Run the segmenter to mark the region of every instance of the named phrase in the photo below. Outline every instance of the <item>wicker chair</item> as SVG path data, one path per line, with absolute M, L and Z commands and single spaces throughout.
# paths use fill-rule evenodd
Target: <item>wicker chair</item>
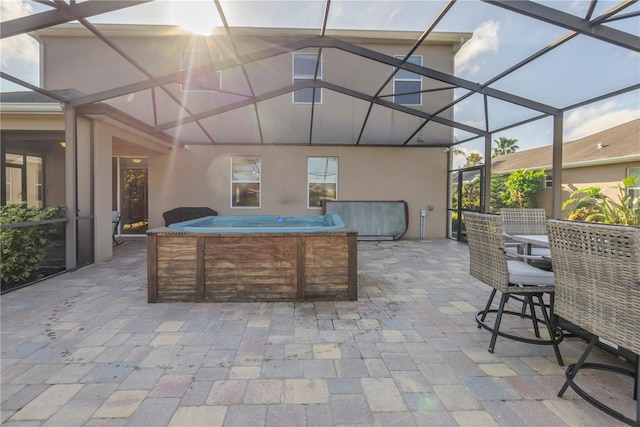
M 545 209 L 539 208 L 503 208 L 499 211 L 503 221 L 504 232 L 510 235 L 545 234 L 547 233 L 546 226 L 546 213 Z
M 503 224 L 503 229 L 508 246 L 505 249 L 506 253 L 513 258 L 517 258 L 521 254 L 525 254 L 532 255 L 539 258 L 526 260 L 532 265 L 547 270 L 552 270 L 550 250 L 547 248 L 536 247 L 522 243 L 511 243 L 511 235 L 539 235 L 546 234 L 546 211 L 542 208 L 501 208 L 500 213 Z M 530 298 L 526 297 L 522 299 L 523 303 L 521 313 L 524 314 Z
M 539 208 L 503 208 L 499 211 L 503 221 L 503 230 L 508 241 L 511 235 L 527 235 L 546 234 L 546 213 L 545 209 Z M 533 247 L 531 250 L 531 255 L 539 256 L 543 257 L 543 260 L 533 265 L 544 267 L 550 267 L 550 251 L 546 248 L 541 248 Z
M 549 294 L 549 308 L 553 311 L 554 279 L 553 273 L 532 266 L 523 261 L 509 260 L 504 250 L 504 240 L 501 216 L 466 212 L 464 217 L 470 256 L 470 274 L 493 288 L 485 308 L 476 315 L 478 326 L 490 331 L 492 335 L 488 351 L 493 353 L 498 335 L 499 336 L 526 343 L 553 346 L 558 362 L 562 367 L 563 362 L 557 345 L 563 339 L 563 335 L 549 314 L 543 300 L 544 293 Z M 500 326 L 504 314 L 528 318 L 533 321 L 536 338 L 502 332 Z M 506 310 L 505 305 L 511 295 L 526 297 L 531 313 L 527 314 Z M 549 339 L 540 338 L 538 323 L 543 323 L 547 328 Z M 502 292 L 498 310 L 490 309 L 497 291 Z M 538 319 L 533 301 L 536 299 L 544 320 Z M 492 325 L 486 320 L 489 313 L 495 314 L 495 320 Z
M 602 339 L 613 343 L 635 354 L 635 378 L 634 397 L 637 401 L 640 384 L 640 317 L 640 228 L 634 227 L 553 220 L 549 220 L 547 226 L 556 282 L 556 298 L 555 311 L 561 322 L 568 321 L 571 325 L 567 329 L 576 326 L 588 334 L 588 346 L 578 362 L 569 366 L 566 371 L 566 382 L 558 394 L 561 398 L 568 386 L 587 401 L 612 416 L 630 425 L 640 426 L 640 403 L 637 404 L 635 421 L 617 412 L 588 394 L 573 381 L 580 369 L 599 369 L 634 376 L 634 372 L 624 368 L 585 362 L 595 345 Z

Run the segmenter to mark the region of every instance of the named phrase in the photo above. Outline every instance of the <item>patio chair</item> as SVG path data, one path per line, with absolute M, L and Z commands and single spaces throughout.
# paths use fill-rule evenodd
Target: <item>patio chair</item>
M 503 208 L 499 211 L 503 221 L 503 230 L 507 241 L 510 241 L 510 236 L 515 235 L 525 235 L 546 234 L 546 211 L 542 208 Z M 550 252 L 548 248 L 532 247 L 530 255 L 542 257 L 540 261 L 531 263 L 537 266 L 545 268 L 550 266 Z M 513 252 L 519 249 L 523 253 L 522 248 L 513 247 L 506 250 Z
M 117 246 L 122 243 L 116 240 L 116 234 L 118 233 L 118 229 L 121 219 L 121 212 L 117 211 L 112 211 L 112 234 L 113 246 Z
M 550 250 L 546 248 L 531 246 L 529 251 L 527 251 L 527 245 L 512 242 L 511 235 L 531 235 L 546 234 L 546 211 L 542 208 L 503 208 L 499 210 L 503 223 L 503 229 L 506 243 L 505 247 L 506 253 L 513 258 L 518 258 L 520 254 L 526 254 L 538 257 L 526 261 L 537 267 L 547 270 L 552 270 Z M 529 297 L 524 297 L 521 313 L 524 314 L 528 305 Z
M 505 253 L 502 220 L 501 216 L 496 215 L 467 212 L 464 217 L 470 256 L 470 274 L 481 281 L 493 288 L 485 308 L 476 315 L 478 326 L 490 331 L 492 335 L 488 351 L 493 353 L 498 336 L 525 343 L 541 345 L 552 345 L 558 362 L 562 367 L 563 363 L 557 344 L 563 339 L 563 335 L 549 314 L 553 312 L 554 298 L 554 276 L 552 272 L 542 270 L 522 261 L 510 259 Z M 505 332 L 500 330 L 502 318 L 505 314 L 531 319 L 533 323 L 535 338 Z M 505 306 L 509 296 L 527 297 L 526 302 L 530 308 L 530 314 L 506 310 Z M 546 326 L 550 338 L 541 338 L 538 327 L 539 322 Z M 490 309 L 498 291 L 502 293 L 498 309 Z M 536 314 L 535 305 L 539 306 L 544 320 L 539 319 Z M 487 319 L 488 314 L 495 314 L 495 319 L 492 325 Z M 543 301 L 544 293 L 549 295 L 549 304 L 545 305 Z M 534 298 L 538 302 L 534 305 Z
M 634 377 L 634 371 L 621 367 L 585 362 L 598 341 L 605 340 L 627 350 L 635 355 L 635 376 L 634 399 L 638 399 L 640 382 L 640 228 L 627 226 L 609 225 L 556 220 L 549 220 L 547 226 L 556 282 L 556 303 L 554 311 L 568 330 L 577 327 L 585 334 L 589 344 L 577 363 L 569 365 L 566 371 L 566 381 L 558 394 L 561 398 L 569 386 L 586 401 L 608 414 L 630 425 L 640 426 L 640 401 L 637 405 L 635 421 L 614 410 L 590 395 L 575 382 L 576 375 L 583 369 L 593 369 L 609 371 Z

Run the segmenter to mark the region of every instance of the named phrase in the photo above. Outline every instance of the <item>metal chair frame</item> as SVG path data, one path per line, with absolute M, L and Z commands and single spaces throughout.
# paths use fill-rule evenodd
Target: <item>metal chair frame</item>
M 585 331 L 588 335 L 588 345 L 577 363 L 569 365 L 566 371 L 566 381 L 557 396 L 562 397 L 569 386 L 592 405 L 620 421 L 633 426 L 640 426 L 640 401 L 637 396 L 640 385 L 640 228 L 634 227 L 555 220 L 549 220 L 547 226 L 556 282 L 556 301 L 555 312 L 561 319 Z M 616 411 L 585 391 L 574 379 L 582 369 L 602 370 L 635 377 L 633 397 L 636 401 L 636 420 L 632 419 Z M 622 367 L 586 362 L 588 356 L 601 339 L 611 342 L 635 354 L 635 371 Z
M 552 345 L 558 362 L 562 367 L 563 361 L 558 346 L 564 336 L 555 323 L 554 317 L 548 314 L 554 310 L 554 285 L 541 285 L 537 283 L 511 283 L 510 278 L 509 262 L 521 263 L 523 261 L 509 261 L 504 249 L 504 240 L 501 216 L 496 215 L 467 212 L 464 218 L 470 255 L 470 274 L 493 288 L 484 309 L 476 314 L 476 320 L 479 328 L 484 328 L 492 333 L 488 351 L 493 353 L 498 336 L 525 343 L 540 345 Z M 532 319 L 536 339 L 505 332 L 500 330 L 502 318 L 505 314 Z M 506 310 L 505 306 L 509 297 L 514 295 L 527 298 L 526 303 L 531 310 L 531 314 Z M 544 324 L 549 334 L 549 339 L 540 338 L 538 324 Z M 497 309 L 490 309 L 498 290 L 502 295 Z M 552 274 L 526 264 L 532 273 L 539 271 L 542 276 Z M 486 321 L 489 314 L 496 314 L 493 324 Z M 539 306 L 543 319 L 539 319 L 536 314 L 535 306 Z M 545 304 L 543 300 L 544 293 L 549 295 L 549 305 Z

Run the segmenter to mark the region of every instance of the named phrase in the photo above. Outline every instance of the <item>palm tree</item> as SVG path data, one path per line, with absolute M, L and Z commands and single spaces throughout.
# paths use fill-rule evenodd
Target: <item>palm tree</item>
M 476 153 L 470 153 L 466 158 L 466 162 L 464 166 L 462 167 L 469 167 L 476 166 L 480 164 L 482 164 L 483 160 L 482 156 L 480 154 Z
M 513 139 L 501 137 L 497 140 L 493 140 L 498 146 L 493 148 L 493 153 L 492 157 L 494 157 L 515 152 L 520 147 L 516 144 L 518 140 L 517 139 Z

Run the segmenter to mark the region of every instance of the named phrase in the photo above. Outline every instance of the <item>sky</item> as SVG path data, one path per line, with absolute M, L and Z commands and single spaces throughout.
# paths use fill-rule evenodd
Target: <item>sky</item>
M 492 87 L 556 107 L 563 108 L 604 93 L 640 83 L 640 54 L 585 36 L 580 36 L 563 44 L 512 74 L 497 81 Z M 475 0 L 458 0 L 434 31 L 474 33 L 472 37 L 455 55 L 456 76 L 478 83 L 485 83 L 503 71 L 563 37 L 569 31 Z M 444 7 L 445 1 L 378 1 L 332 0 L 327 29 L 367 29 L 424 31 Z M 260 1 L 222 0 L 222 6 L 230 26 L 258 26 L 321 29 L 325 2 L 316 0 Z M 93 23 L 146 23 L 181 25 L 203 34 L 221 24 L 213 0 L 171 2 L 157 0 L 151 3 L 88 19 Z M 640 90 L 565 112 L 563 141 L 572 141 L 640 117 Z M 39 49 L 37 43 L 26 34 L 2 40 L 0 47 L 1 70 L 33 84 L 38 84 Z M 493 134 L 492 139 L 503 137 L 517 139 L 520 150 L 552 144 L 552 120 L 548 118 Z M 508 103 L 492 100 L 489 104 L 490 128 L 500 128 L 509 123 L 534 117 L 534 112 Z M 484 129 L 484 104 L 481 96 L 475 95 L 455 106 L 455 120 Z M 0 0 L 0 13 L 2 21 L 49 9 L 38 3 L 22 0 Z M 586 15 L 589 0 L 553 0 L 537 2 L 581 17 Z M 640 17 L 612 22 L 611 27 L 640 36 Z M 483 155 L 483 141 L 478 140 L 461 145 L 465 153 L 478 152 Z M 593 16 L 599 15 L 619 2 L 600 0 Z M 24 90 L 4 80 L 0 80 L 1 91 Z M 470 135 L 456 130 L 454 139 L 465 142 Z M 625 14 L 640 10 L 640 3 L 624 10 Z M 455 96 L 461 96 L 465 91 L 457 91 Z M 456 161 L 460 163 L 465 158 L 461 155 Z

